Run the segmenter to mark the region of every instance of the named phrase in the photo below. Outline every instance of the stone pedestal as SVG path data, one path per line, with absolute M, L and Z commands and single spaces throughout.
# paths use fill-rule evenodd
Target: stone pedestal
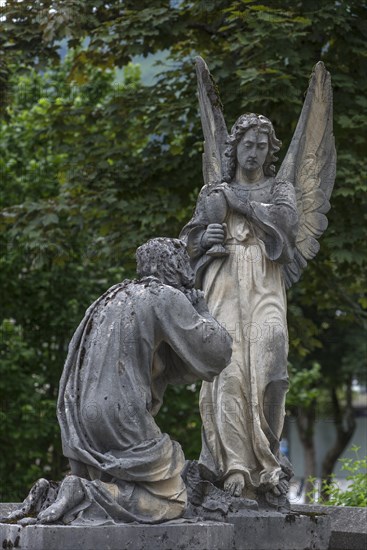
M 36 525 L 24 527 L 13 525 L 0 524 L 0 547 L 4 549 L 39 550 L 75 550 L 79 548 L 83 550 L 184 550 L 230 550 L 233 546 L 233 525 L 211 522 L 200 522 L 189 524 L 133 525 L 125 524 L 99 527 L 87 526 Z
M 299 514 L 282 514 L 275 512 L 248 512 L 241 512 L 229 514 L 228 520 L 234 527 L 234 550 L 312 550 L 328 550 L 331 530 L 330 525 L 330 519 L 325 515 L 316 515 L 310 516 Z
M 295 550 L 325 550 L 329 549 L 330 529 L 330 517 L 319 512 L 305 513 L 300 512 L 287 514 L 252 510 L 239 510 L 238 512 L 229 514 L 227 523 L 208 521 L 198 521 L 191 523 L 170 522 L 157 525 L 137 524 L 126 524 L 102 526 L 29 525 L 25 527 L 15 524 L 0 524 L 0 548 L 7 550 L 18 548 L 22 550 L 74 550 L 78 548 L 85 550 Z M 0 504 L 0 516 L 4 516 L 16 506 Z
M 343 506 L 332 506 L 310 505 L 304 504 L 302 505 L 293 505 L 291 509 L 304 514 L 315 514 L 326 513 L 331 522 L 331 536 L 329 546 L 329 550 L 367 550 L 367 508 Z

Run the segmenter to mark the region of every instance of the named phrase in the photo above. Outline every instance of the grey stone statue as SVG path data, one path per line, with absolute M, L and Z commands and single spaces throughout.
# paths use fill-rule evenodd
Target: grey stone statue
M 70 463 L 71 473 L 60 485 L 42 479 L 37 482 L 20 508 L 8 517 L 7 521 L 21 520 L 22 524 L 62 522 L 66 524 L 103 524 L 133 521 L 155 523 L 180 517 L 186 508 L 187 492 L 181 475 L 185 462 L 181 446 L 161 431 L 154 419 L 162 403 L 167 384 L 189 384 L 197 380 L 212 381 L 229 363 L 231 355 L 231 339 L 209 312 L 202 291 L 193 288 L 194 277 L 184 243 L 178 239 L 156 238 L 137 249 L 137 271 L 141 279 L 119 283 L 108 290 L 89 307 L 71 341 L 60 384 L 57 413 L 61 431 L 63 450 Z
M 203 289 L 211 313 L 233 336 L 233 353 L 230 365 L 212 382 L 203 382 L 200 395 L 200 408 L 203 425 L 202 448 L 199 465 L 203 477 L 214 482 L 232 495 L 259 499 L 275 505 L 284 502 L 291 475 L 291 464 L 280 454 L 279 446 L 284 420 L 286 394 L 288 386 L 287 364 L 288 342 L 286 315 L 286 290 L 299 279 L 302 271 L 319 250 L 318 239 L 327 227 L 326 213 L 330 206 L 328 201 L 334 184 L 336 158 L 332 125 L 332 94 L 330 76 L 320 61 L 315 67 L 300 118 L 289 148 L 278 174 L 273 164 L 281 145 L 270 120 L 264 116 L 251 113 L 240 116 L 228 134 L 214 83 L 204 61 L 197 57 L 198 92 L 204 138 L 203 172 L 205 184 L 200 193 L 194 215 L 179 237 L 186 241 L 196 275 L 196 287 Z

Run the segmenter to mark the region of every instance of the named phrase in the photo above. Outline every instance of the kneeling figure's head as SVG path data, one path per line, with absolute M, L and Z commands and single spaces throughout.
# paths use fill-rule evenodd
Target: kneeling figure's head
M 185 243 L 178 239 L 161 237 L 150 240 L 138 248 L 136 252 L 137 268 L 137 273 L 140 278 L 148 276 L 152 276 L 156 277 L 165 284 L 169 285 L 176 288 L 192 288 L 194 284 L 194 274 L 190 264 L 190 260 L 187 252 Z

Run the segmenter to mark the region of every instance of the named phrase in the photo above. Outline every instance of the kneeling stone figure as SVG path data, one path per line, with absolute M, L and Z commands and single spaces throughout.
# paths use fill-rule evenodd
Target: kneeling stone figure
M 8 518 L 14 521 L 31 515 L 38 517 L 27 522 L 50 523 L 60 521 L 64 523 L 83 524 L 87 523 L 100 524 L 134 521 L 152 523 L 178 518 L 184 513 L 187 497 L 185 485 L 180 475 L 186 461 L 180 445 L 161 432 L 154 419 L 161 406 L 164 392 L 168 384 L 189 384 L 197 380 L 211 381 L 229 363 L 231 355 L 231 338 L 210 314 L 201 291 L 192 289 L 194 278 L 184 243 L 176 239 L 156 238 L 137 249 L 137 269 L 140 280 L 127 280 L 112 287 L 89 307 L 71 341 L 59 388 L 58 413 L 64 455 L 69 459 L 72 475 L 67 476 L 56 491 L 46 480 L 38 480 L 22 507 Z

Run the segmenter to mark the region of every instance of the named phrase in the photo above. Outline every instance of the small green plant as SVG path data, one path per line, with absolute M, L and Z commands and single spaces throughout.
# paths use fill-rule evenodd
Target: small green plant
M 334 473 L 331 480 L 323 480 L 321 486 L 321 491 L 319 496 L 319 492 L 316 478 L 308 478 L 313 485 L 313 490 L 306 494 L 310 502 L 326 505 L 343 506 L 350 506 L 367 507 L 367 456 L 360 458 L 359 453 L 360 447 L 355 445 L 351 447 L 351 451 L 355 453 L 355 457 L 338 459 L 342 464 L 341 469 L 349 472 L 346 479 L 350 482 L 346 490 L 342 490 L 335 479 Z

